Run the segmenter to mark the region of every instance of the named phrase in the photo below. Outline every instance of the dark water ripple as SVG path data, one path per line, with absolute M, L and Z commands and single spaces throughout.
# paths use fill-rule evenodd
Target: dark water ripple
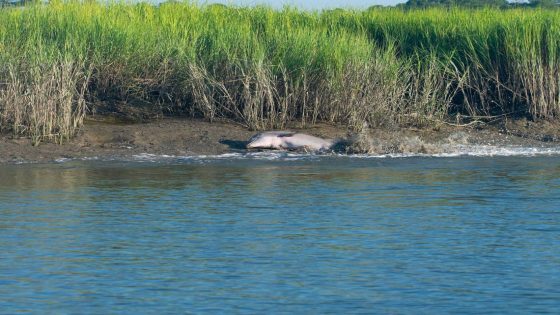
M 560 305 L 560 157 L 506 158 L 419 158 L 356 160 L 331 158 L 295 161 L 209 161 L 205 163 L 127 163 L 71 162 L 58 165 L 0 166 L 0 313 L 286 313 L 497 313 L 557 313 Z

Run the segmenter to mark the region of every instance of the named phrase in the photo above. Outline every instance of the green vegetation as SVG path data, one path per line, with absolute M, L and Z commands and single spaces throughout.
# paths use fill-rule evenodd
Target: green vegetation
M 557 7 L 560 5 L 560 1 L 556 0 L 526 0 L 528 1 L 520 0 L 516 1 L 498 0 L 408 0 L 408 1 L 397 6 L 408 9 L 421 9 L 439 7 L 445 7 L 449 8 L 453 7 L 470 8 L 484 8 L 486 7 L 508 9 L 506 8 L 536 8 L 540 7 L 549 8 Z
M 0 8 L 0 131 L 33 137 L 36 144 L 45 138 L 61 141 L 73 135 L 87 114 L 114 108 L 126 102 L 129 108 L 169 115 L 192 115 L 209 119 L 228 118 L 255 129 L 283 128 L 287 122 L 296 120 L 305 125 L 321 121 L 342 123 L 358 131 L 365 123 L 374 126 L 426 125 L 460 115 L 477 116 L 509 115 L 524 116 L 534 119 L 554 119 L 560 115 L 560 13 L 555 10 L 439 9 L 419 10 L 377 9 L 362 11 L 335 10 L 322 12 L 306 12 L 288 8 L 278 11 L 266 7 L 242 8 L 219 5 L 201 6 L 188 3 L 165 3 L 158 7 L 147 4 L 112 4 L 51 1 L 50 5 L 33 5 L 23 8 Z
M 439 7 L 463 7 L 470 8 L 493 7 L 498 7 L 503 8 L 509 5 L 508 1 L 504 0 L 458 0 L 460 1 L 454 0 L 408 0 L 407 2 L 399 5 L 405 8 L 410 9 L 426 8 Z

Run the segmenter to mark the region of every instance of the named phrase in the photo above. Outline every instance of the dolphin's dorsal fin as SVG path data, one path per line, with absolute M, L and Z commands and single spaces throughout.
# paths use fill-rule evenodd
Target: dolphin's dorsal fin
M 249 139 L 249 143 L 250 142 L 254 141 L 262 137 L 270 136 L 277 137 L 290 137 L 297 133 L 290 131 L 265 131 L 267 132 L 262 132 L 255 135 Z
M 281 137 L 291 137 L 296 133 L 294 132 L 287 131 L 285 132 L 278 133 L 278 135 L 276 136 Z

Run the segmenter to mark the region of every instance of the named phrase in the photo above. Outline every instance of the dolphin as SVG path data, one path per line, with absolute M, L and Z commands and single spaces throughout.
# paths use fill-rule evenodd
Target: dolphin
M 335 141 L 321 138 L 301 133 L 297 133 L 288 131 L 267 131 L 269 132 L 264 132 L 254 135 L 249 141 L 247 145 L 247 149 L 266 149 L 289 150 L 300 150 L 321 151 L 330 149 L 335 143 Z

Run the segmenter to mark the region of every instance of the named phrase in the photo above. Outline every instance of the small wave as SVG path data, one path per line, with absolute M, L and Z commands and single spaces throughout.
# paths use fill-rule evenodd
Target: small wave
M 474 145 L 457 145 L 455 146 L 450 146 L 446 151 L 444 147 L 443 152 L 433 155 L 437 157 L 448 157 L 465 156 L 482 157 L 505 156 L 543 156 L 560 155 L 560 147 L 533 147 L 511 146 Z
M 64 157 L 65 158 L 58 158 L 53 161 L 56 163 L 65 163 L 73 160 L 72 158 L 68 158 Z
M 560 156 L 560 147 L 533 147 L 511 146 L 473 145 L 443 145 L 435 152 L 426 153 L 418 152 L 401 152 L 370 154 L 319 153 L 305 153 L 281 151 L 241 152 L 220 154 L 216 155 L 174 155 L 143 153 L 134 155 L 127 157 L 118 156 L 112 157 L 98 157 L 98 156 L 78 158 L 67 158 L 65 157 L 56 159 L 52 162 L 62 164 L 73 161 L 117 161 L 147 163 L 157 162 L 162 163 L 188 162 L 199 163 L 205 163 L 215 161 L 240 160 L 279 161 L 305 161 L 322 159 L 326 158 L 367 159 L 410 158 L 415 157 L 438 158 L 469 157 L 515 157 Z M 14 164 L 25 164 L 27 161 L 18 161 Z
M 315 153 L 296 153 L 284 151 L 270 151 L 239 153 L 228 153 L 216 155 L 201 155 L 185 156 L 145 154 L 134 155 L 132 160 L 139 161 L 160 161 L 164 160 L 187 161 L 237 160 L 289 161 L 308 160 L 318 159 L 326 157 L 365 158 L 397 158 L 420 157 L 446 158 L 455 157 L 490 157 L 525 156 L 529 157 L 534 156 L 547 156 L 560 155 L 560 147 L 544 147 L 540 148 L 536 147 L 497 146 L 485 145 L 457 145 L 451 146 L 442 146 L 441 151 L 436 153 L 420 153 L 416 152 L 369 154 Z
M 476 145 L 453 145 L 455 146 L 445 145 L 440 148 L 439 152 L 427 153 L 420 153 L 414 152 L 378 154 L 359 154 L 349 155 L 349 157 L 364 158 L 395 158 L 418 157 L 450 158 L 453 157 L 501 157 L 517 156 L 521 157 L 544 156 L 549 156 L 560 155 L 560 147 L 544 147 L 540 148 L 536 147 L 506 146 Z
M 305 153 L 295 153 L 284 151 L 269 151 L 265 152 L 230 153 L 215 155 L 192 155 L 187 156 L 165 155 L 160 155 L 145 153 L 132 156 L 132 160 L 141 162 L 160 161 L 200 161 L 223 160 L 238 160 L 242 159 L 245 160 L 249 159 L 258 160 L 267 160 L 271 161 L 280 160 L 293 161 L 305 159 L 307 160 L 320 158 L 325 155 Z
M 163 155 L 165 154 L 160 155 L 147 153 L 142 153 L 140 154 L 132 155 L 131 159 L 135 161 L 143 162 L 144 161 L 148 162 L 161 160 L 176 159 L 177 157 L 178 156 L 170 155 Z

